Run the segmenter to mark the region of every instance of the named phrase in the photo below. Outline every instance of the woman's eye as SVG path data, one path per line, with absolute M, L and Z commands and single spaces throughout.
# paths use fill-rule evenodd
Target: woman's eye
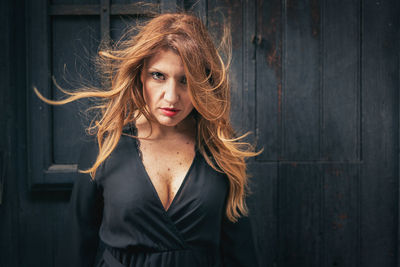
M 181 81 L 182 84 L 186 85 L 187 83 L 186 77 L 183 77 Z
M 162 73 L 158 72 L 151 72 L 151 77 L 152 75 L 153 79 L 158 80 L 164 80 L 164 75 Z

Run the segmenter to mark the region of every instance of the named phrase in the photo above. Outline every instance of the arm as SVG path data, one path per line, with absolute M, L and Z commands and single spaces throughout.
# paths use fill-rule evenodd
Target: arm
M 92 180 L 89 174 L 78 173 L 73 188 L 71 196 L 67 221 L 66 225 L 65 242 L 65 248 L 63 252 L 65 256 L 62 264 L 66 266 L 83 267 L 93 266 L 95 259 L 99 243 L 99 237 L 98 233 L 102 218 L 103 206 L 103 202 L 102 191 L 98 186 L 97 182 Z M 97 154 L 97 149 L 94 143 L 82 147 L 78 164 L 78 170 L 84 170 L 91 166 Z
M 250 221 L 248 217 L 241 216 L 236 223 L 229 221 L 225 215 L 222 223 L 221 234 L 221 242 L 222 262 L 222 266 L 237 267 L 254 267 L 258 266 L 257 260 Z

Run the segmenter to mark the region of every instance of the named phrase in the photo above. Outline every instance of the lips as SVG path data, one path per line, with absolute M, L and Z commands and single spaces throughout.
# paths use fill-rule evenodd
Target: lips
M 172 117 L 176 115 L 180 110 L 175 108 L 161 108 L 161 110 L 163 113 L 165 115 L 169 117 Z

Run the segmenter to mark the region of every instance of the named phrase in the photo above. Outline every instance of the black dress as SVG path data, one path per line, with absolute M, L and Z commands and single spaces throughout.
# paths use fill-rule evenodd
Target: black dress
M 94 266 L 99 239 L 107 246 L 97 266 L 110 266 L 114 267 L 131 266 L 139 267 L 143 266 L 160 267 L 257 266 L 250 225 L 247 218 L 241 218 L 238 223 L 232 223 L 225 218 L 225 208 L 228 189 L 228 181 L 224 174 L 218 173 L 209 166 L 198 151 L 178 191 L 169 208 L 165 210 L 139 156 L 136 140 L 131 137 L 122 135 L 119 143 L 108 159 L 101 165 L 93 182 L 88 174 L 79 174 L 74 184 L 70 202 L 69 229 L 64 240 L 66 245 L 65 252 L 68 258 L 64 261 L 69 267 Z M 83 148 L 80 158 L 78 168 L 85 169 L 92 165 L 97 154 L 96 144 L 90 144 Z

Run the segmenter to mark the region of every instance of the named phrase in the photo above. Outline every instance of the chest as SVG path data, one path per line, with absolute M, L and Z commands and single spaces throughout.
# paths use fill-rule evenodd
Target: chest
M 195 155 L 194 142 L 190 140 L 182 139 L 168 142 L 149 142 L 145 140 L 140 140 L 140 149 L 142 157 L 142 162 L 147 174 L 165 209 L 168 209 L 184 180 L 193 162 Z
M 189 221 L 200 218 L 213 218 L 222 212 L 224 208 L 224 204 L 228 191 L 228 182 L 224 174 L 217 172 L 208 165 L 200 152 L 196 151 L 193 161 L 189 167 L 184 180 L 179 186 L 179 190 L 175 192 L 172 196 L 167 194 L 169 189 L 165 185 L 172 186 L 164 181 L 158 185 L 156 180 L 151 181 L 151 179 L 145 168 L 136 144 L 135 139 L 127 137 L 122 137 L 119 144 L 98 174 L 98 182 L 103 192 L 105 217 L 114 222 L 123 221 L 129 221 L 134 222 L 141 218 L 146 218 L 146 224 L 150 218 L 155 218 L 161 214 L 165 220 L 165 210 L 170 217 L 179 214 L 192 214 L 188 217 L 184 217 Z M 157 166 L 157 161 L 152 163 Z M 149 168 L 150 171 L 155 168 Z

